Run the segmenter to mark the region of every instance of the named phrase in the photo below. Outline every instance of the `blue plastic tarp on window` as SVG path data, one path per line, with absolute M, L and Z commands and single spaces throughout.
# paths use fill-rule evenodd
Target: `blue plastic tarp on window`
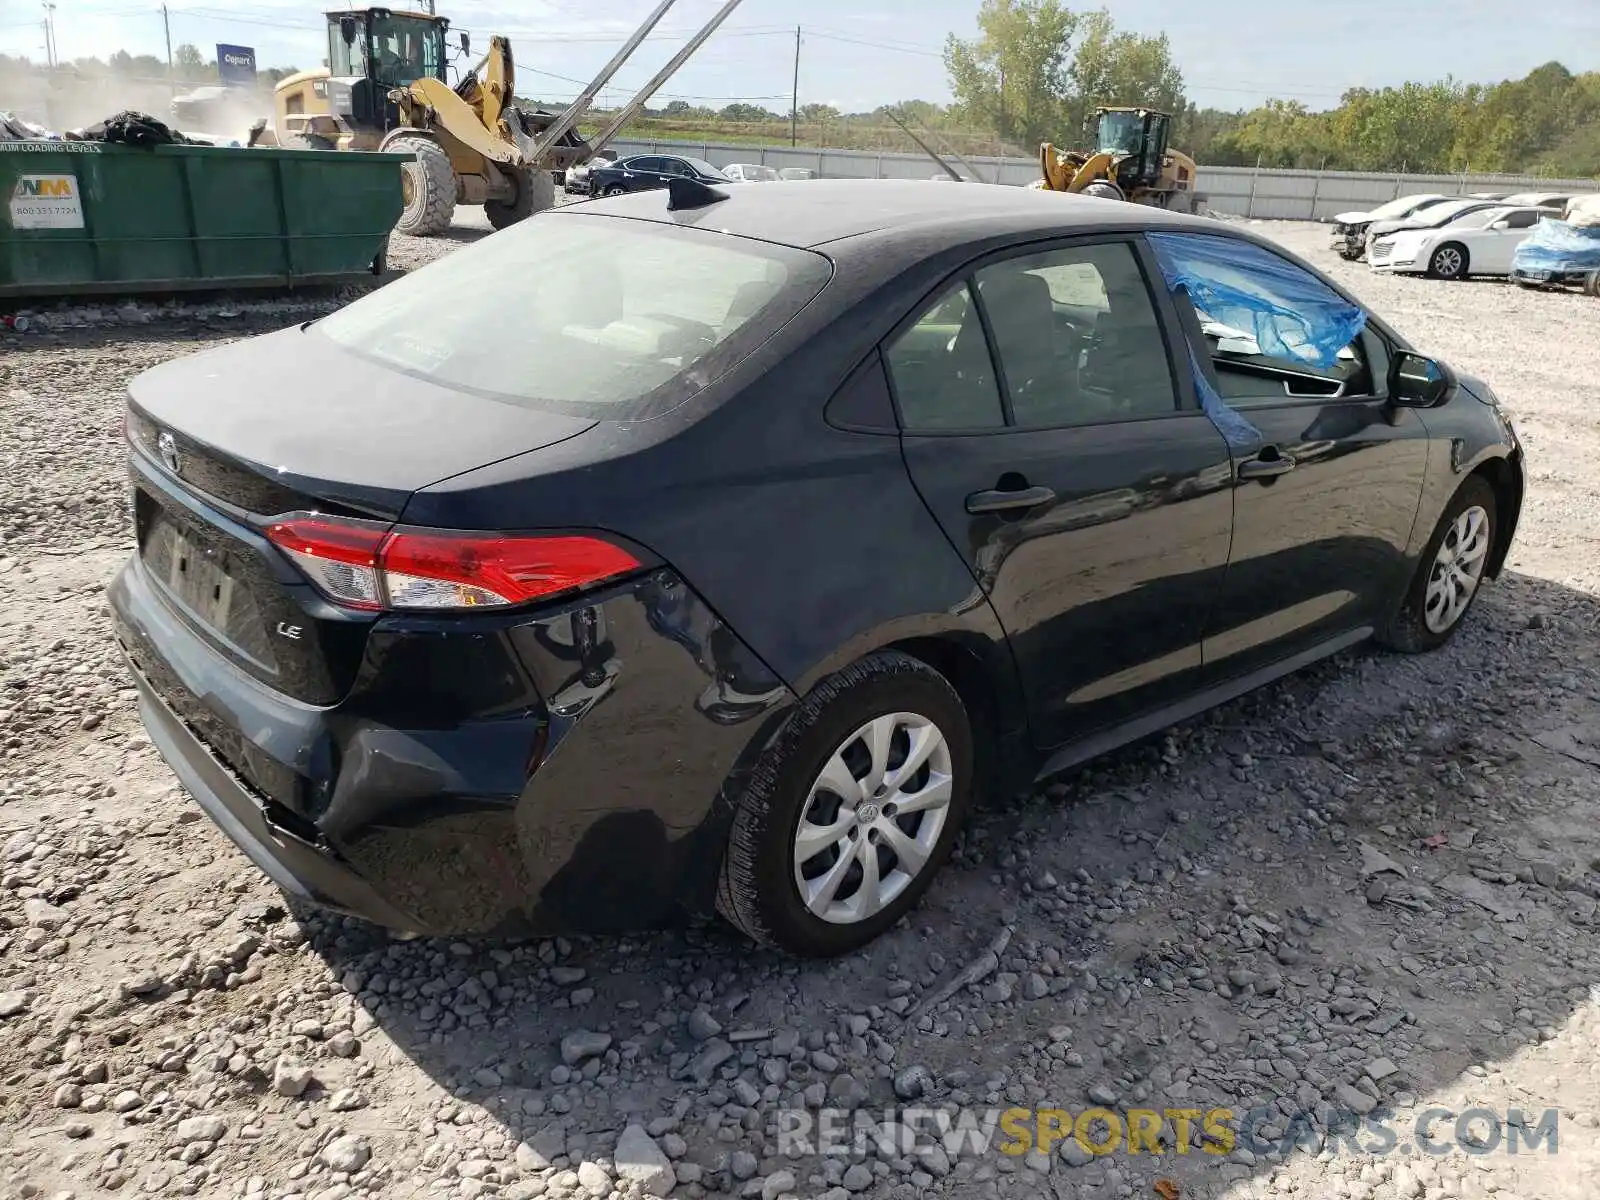
M 1152 233 L 1148 235 L 1169 288 L 1185 287 L 1196 309 L 1212 320 L 1251 333 L 1264 356 L 1288 358 L 1323 368 L 1335 366 L 1338 353 L 1354 340 L 1365 324 L 1365 313 L 1304 269 L 1255 244 L 1238 239 L 1198 234 Z
M 1600 227 L 1580 227 L 1561 220 L 1547 219 L 1535 226 L 1531 234 L 1515 248 L 1513 260 L 1513 271 L 1519 273 L 1535 271 L 1566 272 L 1583 272 L 1600 269 Z

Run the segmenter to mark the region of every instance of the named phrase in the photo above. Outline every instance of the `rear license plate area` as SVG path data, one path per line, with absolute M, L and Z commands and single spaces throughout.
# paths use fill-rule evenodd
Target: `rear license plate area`
M 146 567 L 165 587 L 169 594 L 195 618 L 214 629 L 225 632 L 229 627 L 238 582 L 230 571 L 230 563 L 226 553 L 201 545 L 165 519 L 158 519 L 152 529 L 146 551 Z

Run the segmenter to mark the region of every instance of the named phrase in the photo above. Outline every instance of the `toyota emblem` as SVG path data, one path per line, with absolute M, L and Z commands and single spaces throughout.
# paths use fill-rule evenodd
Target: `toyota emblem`
M 174 475 L 179 474 L 181 463 L 175 439 L 171 433 L 163 431 L 159 435 L 157 442 L 158 456 L 165 467 Z

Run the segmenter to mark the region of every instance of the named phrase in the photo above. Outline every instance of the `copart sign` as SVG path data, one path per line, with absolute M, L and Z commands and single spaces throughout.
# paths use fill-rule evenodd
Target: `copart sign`
M 10 198 L 9 208 L 11 224 L 14 229 L 84 229 L 84 219 L 78 182 L 74 175 L 52 174 L 48 175 L 24 175 L 19 177 Z

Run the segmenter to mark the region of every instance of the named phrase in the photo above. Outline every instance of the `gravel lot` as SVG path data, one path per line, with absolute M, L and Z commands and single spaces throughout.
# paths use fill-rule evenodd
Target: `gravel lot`
M 1532 483 L 1510 569 L 1446 651 L 1418 659 L 1354 652 L 979 815 L 922 909 L 865 954 L 804 966 L 755 952 L 717 924 L 637 938 L 486 944 L 393 941 L 359 924 L 293 912 L 185 797 L 144 736 L 103 615 L 103 586 L 128 551 L 118 413 L 125 380 L 160 360 L 307 316 L 333 301 L 192 308 L 176 319 L 128 310 L 117 326 L 0 336 L 0 871 L 0 1195 L 273 1197 L 598 1197 L 674 1187 L 673 1196 L 984 1197 L 1592 1197 L 1600 1162 L 1600 721 L 1600 386 L 1600 305 L 1581 296 L 1372 276 L 1326 251 L 1322 227 L 1262 226 L 1344 280 L 1421 345 L 1494 383 L 1527 441 Z M 907 1101 L 921 1108 L 1277 1109 L 1257 1150 L 1208 1143 L 1199 1125 L 1161 1124 L 1160 1151 L 1092 1157 L 1067 1140 L 1048 1154 L 950 1153 L 926 1139 L 789 1159 L 775 1136 L 781 1110 L 857 1109 L 878 1118 Z M 1419 1112 L 1559 1108 L 1557 1152 L 1507 1154 L 1504 1129 L 1476 1121 L 1480 1144 L 1454 1142 L 1454 1116 L 1434 1127 L 1441 1155 L 1407 1153 Z M 1356 1154 L 1324 1129 L 1326 1109 L 1392 1108 L 1399 1145 L 1388 1155 Z M 395 265 L 412 265 L 480 232 L 463 226 L 454 239 L 393 247 Z M 922 1007 L 970 963 L 979 979 L 925 1013 Z

